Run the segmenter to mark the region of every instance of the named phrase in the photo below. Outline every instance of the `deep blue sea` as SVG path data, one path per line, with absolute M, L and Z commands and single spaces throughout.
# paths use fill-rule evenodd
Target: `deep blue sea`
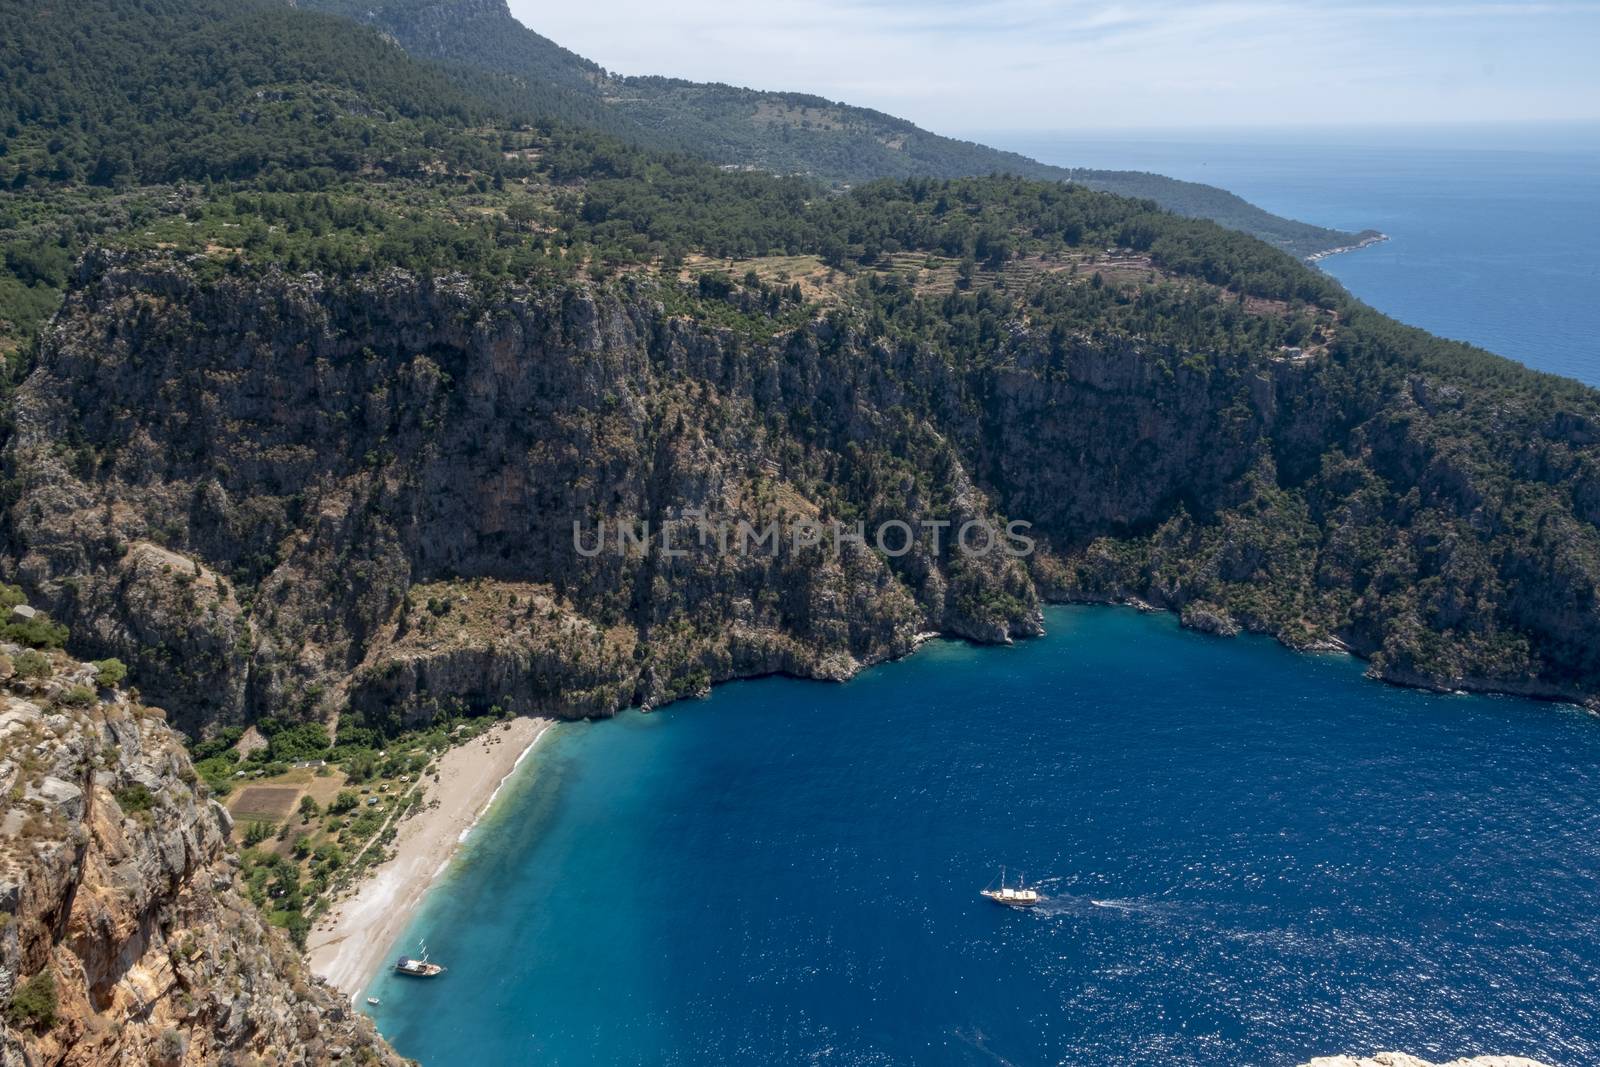
M 1488 1051 L 1532 1055 L 1562 1066 L 1600 1063 L 1600 720 L 1573 708 L 1508 699 L 1432 695 L 1370 683 L 1349 657 L 1296 655 L 1263 638 L 1218 639 L 1180 630 L 1171 617 L 1111 608 L 1052 608 L 1046 638 L 998 649 L 941 641 L 840 686 L 775 678 L 718 687 L 709 699 L 552 731 L 420 911 L 402 949 L 422 938 L 450 972 L 432 983 L 380 977 L 376 1018 L 400 1051 L 431 1067 L 543 1064 L 1288 1065 L 1315 1054 L 1399 1048 L 1438 1059 Z M 1049 900 L 1033 913 L 1006 911 L 976 895 L 1002 865 L 1042 883 Z
M 1099 134 L 980 133 L 967 136 L 1059 165 L 1149 171 L 1220 186 L 1280 215 L 1350 231 L 1373 228 L 1391 235 L 1389 243 L 1324 260 L 1321 266 L 1367 303 L 1407 323 L 1511 357 L 1539 369 L 1600 385 L 1600 125 L 1379 130 L 1347 129 L 1315 133 L 1217 131 L 1113 137 Z

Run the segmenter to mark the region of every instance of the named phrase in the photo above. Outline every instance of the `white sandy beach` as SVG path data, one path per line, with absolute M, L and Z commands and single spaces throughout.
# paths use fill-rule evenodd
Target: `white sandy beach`
M 505 780 L 553 722 L 546 719 L 518 718 L 440 756 L 437 782 L 426 783 L 426 806 L 401 822 L 394 846 L 395 856 L 375 868 L 353 894 L 341 898 L 308 935 L 307 952 L 312 971 L 352 997 L 358 995 L 378 971 L 434 879 L 443 870 L 470 829 L 482 815 Z

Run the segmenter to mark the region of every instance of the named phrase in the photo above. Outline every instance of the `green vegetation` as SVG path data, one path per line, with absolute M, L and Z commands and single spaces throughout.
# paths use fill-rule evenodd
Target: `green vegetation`
M 30 618 L 18 617 L 12 610 L 19 606 L 27 606 L 26 597 L 18 586 L 0 583 L 0 623 L 0 638 L 37 649 L 60 649 L 68 637 L 67 627 L 52 621 L 44 612 L 37 612 Z
M 244 734 L 243 727 L 228 727 L 219 732 L 215 737 L 195 743 L 190 746 L 190 756 L 198 773 L 213 794 L 223 798 L 230 793 L 233 787 L 232 779 L 240 757 L 233 747 Z
M 290 858 L 252 847 L 258 842 L 247 841 L 247 847 L 241 854 L 241 866 L 246 893 L 254 904 L 266 914 L 271 923 L 286 930 L 296 945 L 303 948 L 310 928 L 310 920 L 302 911 L 305 901 L 301 883 L 299 865 Z
M 1146 173 L 1078 170 L 1047 165 L 1017 154 L 931 133 L 899 118 L 801 93 L 761 91 L 661 77 L 618 77 L 519 24 L 502 5 L 462 5 L 439 18 L 439 7 L 424 0 L 312 0 L 312 6 L 375 25 L 393 34 L 414 56 L 445 62 L 454 72 L 471 71 L 514 79 L 525 94 L 521 102 L 527 112 L 596 130 L 638 147 L 681 150 L 713 162 L 852 185 L 888 178 L 952 178 L 1006 174 L 1048 182 L 1075 181 L 1096 189 L 1153 200 L 1167 210 L 1242 230 L 1301 256 L 1355 241 L 1355 235 L 1276 217 L 1221 189 Z
M 137 817 L 149 813 L 154 807 L 155 797 L 145 785 L 136 783 L 113 792 L 118 804 L 126 815 Z
M 392 822 L 420 804 L 419 787 L 432 760 L 451 745 L 477 736 L 497 723 L 497 717 L 456 718 L 390 736 L 371 726 L 352 725 L 348 715 L 337 745 L 330 747 L 320 725 L 314 731 L 268 718 L 256 726 L 270 737 L 269 746 L 280 738 L 293 738 L 293 752 L 314 752 L 331 760 L 334 771 L 362 770 L 363 778 L 353 778 L 322 806 L 307 792 L 293 806 L 298 818 L 280 823 L 239 813 L 246 885 L 253 901 L 302 945 L 312 915 L 325 906 L 327 892 L 382 860 L 396 830 Z M 262 748 L 241 761 L 234 747 L 243 735 L 242 729 L 232 726 L 211 739 L 193 743 L 189 748 L 200 774 L 221 794 L 234 787 L 233 774 L 242 770 L 249 781 L 280 789 L 307 782 L 307 771 L 291 769 Z
M 67 628 L 41 613 L 30 619 L 9 619 L 0 629 L 0 634 L 4 639 L 35 648 L 46 649 L 60 649 L 65 643 L 68 636 Z
M 59 699 L 62 703 L 70 707 L 85 708 L 94 704 L 97 698 L 95 690 L 91 687 L 83 685 L 72 685 L 62 692 Z
M 326 893 L 381 860 L 396 830 L 390 821 L 416 808 L 422 780 L 433 759 L 452 744 L 464 742 L 496 726 L 499 716 L 453 718 L 432 724 L 425 729 L 388 734 L 374 726 L 357 725 L 347 716 L 336 745 L 331 745 L 321 724 L 289 723 L 269 718 L 255 724 L 269 744 L 242 760 L 235 748 L 245 733 L 242 727 L 227 727 L 211 738 L 191 743 L 189 752 L 201 775 L 219 795 L 231 790 L 233 773 L 242 769 L 250 780 L 278 787 L 289 768 L 280 758 L 328 757 L 338 771 L 358 770 L 363 774 L 322 806 L 310 794 L 302 794 L 295 806 L 298 826 L 259 818 L 241 819 L 241 862 L 245 889 L 252 902 L 303 948 L 314 915 L 326 906 Z M 128 815 L 147 819 L 156 799 L 143 785 L 135 784 L 114 792 L 118 803 Z M 291 781 L 305 782 L 306 771 L 299 770 Z
M 114 657 L 95 661 L 94 665 L 96 669 L 95 681 L 97 685 L 103 688 L 111 688 L 117 686 L 127 677 L 127 667 L 121 660 Z
M 288 269 L 351 273 L 392 265 L 466 271 L 478 277 L 559 278 L 703 251 L 720 256 L 887 245 L 852 230 L 874 197 L 833 205 L 810 180 L 725 172 L 687 157 L 644 153 L 636 147 L 680 144 L 599 119 L 609 106 L 570 108 L 529 88 L 549 83 L 563 94 L 592 91 L 594 67 L 518 28 L 495 38 L 470 25 L 465 31 L 493 74 L 441 67 L 406 61 L 378 34 L 342 19 L 283 9 L 268 0 L 116 3 L 106 0 L 46 8 L 3 0 L 0 13 L 30 33 L 0 43 L 0 186 L 12 191 L 0 205 L 0 350 L 19 377 L 40 321 L 56 306 L 75 258 L 90 241 L 207 252 L 221 269 L 269 259 Z M 512 91 L 497 63 L 541 72 Z M 580 195 L 531 196 L 521 190 L 529 179 Z M 930 168 L 937 175 L 1008 168 L 974 164 Z M 383 17 L 404 15 L 404 4 L 382 7 Z
M 465 131 L 492 115 L 520 114 L 528 104 L 499 80 L 481 76 L 461 78 L 405 58 L 377 33 L 328 16 L 288 9 L 270 0 L 96 0 L 45 7 L 22 0 L 0 0 L 0 21 L 27 31 L 0 36 L 0 188 L 10 192 L 0 203 L 0 354 L 15 364 L 58 303 L 73 261 L 88 241 L 109 233 L 133 231 L 173 208 L 173 190 L 149 190 L 150 183 L 255 181 L 270 190 L 318 190 L 356 174 L 421 175 L 439 163 L 494 173 L 502 160 L 494 145 Z
M 175 1028 L 169 1028 L 163 1032 L 158 1040 L 156 1050 L 159 1057 L 164 1061 L 180 1061 L 187 1049 L 188 1045 L 186 1037 L 181 1031 Z
M 53 674 L 54 669 L 49 657 L 31 648 L 15 657 L 14 664 L 16 674 L 19 678 L 40 680 L 47 679 Z
M 268 753 L 271 760 L 282 762 L 314 759 L 327 754 L 331 744 L 326 729 L 321 723 L 313 722 L 301 723 L 268 731 L 267 721 L 261 724 L 263 733 L 268 733 L 269 743 Z
M 4 0 L 0 13 L 8 25 L 27 28 L 0 41 L 0 126 L 5 130 L 6 152 L 0 158 L 0 181 L 15 191 L 80 182 L 106 187 L 184 179 L 201 181 L 258 177 L 283 188 L 315 188 L 336 175 L 375 165 L 392 173 L 415 171 L 434 158 L 492 163 L 489 147 L 461 132 L 501 106 L 482 99 L 491 89 L 468 93 L 435 67 L 404 61 L 377 32 L 263 0 L 90 1 L 59 7 Z M 50 245 L 23 245 L 6 251 L 26 258 L 29 270 L 20 278 L 55 282 L 66 264 Z
M 57 1019 L 57 994 L 53 972 L 47 968 L 17 985 L 6 1010 L 6 1019 L 12 1026 L 47 1030 L 55 1026 Z

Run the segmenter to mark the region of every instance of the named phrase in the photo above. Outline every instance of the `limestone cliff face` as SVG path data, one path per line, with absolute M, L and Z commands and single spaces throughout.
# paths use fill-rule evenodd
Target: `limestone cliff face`
M 894 561 L 850 543 L 794 546 L 794 522 L 886 518 L 948 522 L 995 516 L 956 451 L 931 423 L 874 398 L 887 384 L 857 352 L 820 328 L 758 344 L 696 326 L 644 301 L 571 289 L 482 301 L 464 281 L 425 282 L 397 272 L 336 287 L 314 276 L 195 281 L 183 269 L 92 263 L 52 334 L 50 353 L 19 399 L 10 463 L 21 481 L 9 533 L 18 575 L 85 644 L 127 658 L 149 695 L 183 711 L 185 725 L 287 709 L 312 715 L 334 700 L 378 708 L 403 695 L 420 712 L 446 699 L 565 714 L 602 714 L 630 701 L 659 702 L 727 677 L 776 671 L 835 678 L 912 647 L 917 632 L 938 629 L 993 641 L 1038 631 L 1037 601 L 1024 567 L 1003 555 L 965 561 L 921 547 Z M 575 551 L 574 526 L 589 541 L 620 523 L 697 549 L 687 555 Z M 718 523 L 781 524 L 782 551 L 711 552 Z M 918 464 L 888 465 L 898 451 L 940 468 L 930 480 Z M 454 582 L 439 598 L 412 588 Z
M 200 794 L 190 762 L 162 713 L 116 693 L 93 691 L 94 668 L 55 655 L 49 678 L 17 676 L 25 660 L 16 646 L 2 646 L 0 654 L 0 787 L 8 798 L 0 825 L 0 1005 L 11 1005 L 0 1019 L 0 1062 L 7 1067 L 58 1065 L 267 1065 L 400 1062 L 342 996 L 313 980 L 281 932 L 269 927 L 236 885 L 235 862 L 226 845 L 227 814 Z
M 1250 349 L 1197 353 L 1111 331 L 1059 336 L 1031 328 L 1024 307 L 978 352 L 892 343 L 846 310 L 778 331 L 740 332 L 673 313 L 647 281 L 482 291 L 458 276 L 427 280 L 398 271 L 339 280 L 254 271 L 203 280 L 184 262 L 95 255 L 88 260 L 14 405 L 3 567 L 93 652 L 122 656 L 151 697 L 180 710 L 185 729 L 262 714 L 420 716 L 446 704 L 581 716 L 688 695 L 717 680 L 775 672 L 834 679 L 909 649 L 926 630 L 997 642 L 1039 631 L 1041 599 L 1145 600 L 1217 634 L 1256 629 L 1298 646 L 1350 647 L 1396 682 L 1583 697 L 1600 691 L 1600 462 L 1589 418 L 1505 392 L 1478 394 L 1354 351 L 1312 358 Z M 954 530 L 971 520 L 1028 519 L 1041 549 L 1027 560 L 955 552 Z M 832 538 L 810 545 L 791 539 L 796 523 L 872 529 L 901 520 L 920 532 L 903 556 Z M 717 551 L 740 521 L 754 534 L 778 523 L 781 551 Z M 650 552 L 618 551 L 618 526 L 650 533 Z

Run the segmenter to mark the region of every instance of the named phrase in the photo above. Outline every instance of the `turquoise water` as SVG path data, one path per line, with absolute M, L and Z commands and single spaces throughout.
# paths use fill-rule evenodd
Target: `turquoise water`
M 1318 133 L 1224 132 L 1118 137 L 1026 133 L 977 135 L 978 139 L 1056 164 L 1150 171 L 1221 186 L 1274 213 L 1341 229 L 1379 229 L 1392 237 L 1386 244 L 1325 260 L 1321 266 L 1367 303 L 1409 324 L 1473 343 L 1546 371 L 1600 385 L 1600 126 L 1498 127 L 1427 130 L 1337 130 Z
M 422 937 L 450 972 L 433 983 L 379 978 L 377 1020 L 400 1051 L 432 1067 L 544 1064 L 1292 1064 L 1314 1054 L 1396 1047 L 1439 1058 L 1494 1050 L 1576 1065 L 1600 1060 L 1600 721 L 1575 709 L 1504 699 L 1434 696 L 1370 683 L 1346 657 L 1295 655 L 1264 639 L 1219 640 L 1179 630 L 1171 617 L 1081 606 L 1048 612 L 1049 637 L 1001 649 L 940 642 L 841 686 L 774 678 L 719 687 L 709 699 L 595 724 L 562 725 L 529 761 L 418 916 L 406 944 Z M 1002 910 L 975 895 L 1003 864 L 1043 882 L 1049 901 L 1031 914 Z

